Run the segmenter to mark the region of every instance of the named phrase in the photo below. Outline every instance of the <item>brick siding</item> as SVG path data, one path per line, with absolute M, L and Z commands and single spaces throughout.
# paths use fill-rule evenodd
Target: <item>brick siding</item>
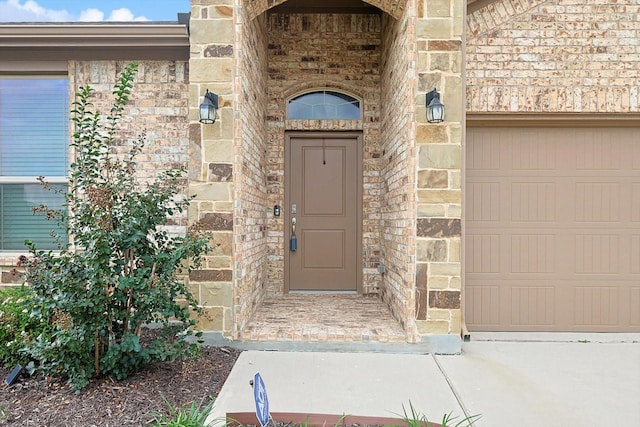
M 623 113 L 640 111 L 638 71 L 640 67 L 640 51 L 638 47 L 640 6 L 636 0 L 499 0 L 467 16 L 467 112 L 522 112 Z
M 382 131 L 381 174 L 383 184 L 381 194 L 382 261 L 386 270 L 382 286 L 382 296 L 396 318 L 400 320 L 404 327 L 413 327 L 413 278 L 415 274 L 415 166 L 415 148 L 413 134 L 415 127 L 413 120 L 415 116 L 415 106 L 412 101 L 415 95 L 416 88 L 409 84 L 415 77 L 416 70 L 411 65 L 415 56 L 415 52 L 412 47 L 415 42 L 414 20 L 405 15 L 400 21 L 385 16 L 384 22 L 382 86 Z
M 235 178 L 235 242 L 234 246 L 236 279 L 235 294 L 236 302 L 234 332 L 236 337 L 252 316 L 266 294 L 267 280 L 268 233 L 267 220 L 268 205 L 274 205 L 268 201 L 267 180 L 267 154 L 269 150 L 265 125 L 267 98 L 267 34 L 266 15 L 251 20 L 244 14 L 242 19 L 236 25 L 236 32 L 242 32 L 240 47 L 237 57 L 238 64 L 235 78 L 236 102 L 241 120 L 237 123 L 234 158 L 235 167 L 240 168 Z
M 268 190 L 271 205 L 284 203 L 284 143 L 286 130 L 361 130 L 363 134 L 363 281 L 363 293 L 377 293 L 380 277 L 377 270 L 380 248 L 379 241 L 380 179 L 379 175 L 380 141 L 379 133 L 380 37 L 381 24 L 379 15 L 317 14 L 269 14 L 268 26 L 269 40 L 269 110 L 267 121 L 269 139 Z M 364 121 L 327 120 L 286 120 L 286 105 L 288 98 L 302 91 L 320 88 L 332 88 L 345 91 L 363 100 Z M 283 218 L 274 218 L 271 214 L 270 225 L 269 265 L 269 293 L 276 294 L 284 293 L 284 229 Z
M 128 143 L 137 140 L 144 132 L 146 144 L 142 152 L 137 156 L 136 175 L 144 180 L 152 179 L 162 170 L 186 166 L 189 158 L 188 147 L 187 117 L 189 100 L 188 95 L 188 68 L 185 61 L 139 61 L 139 70 L 134 82 L 132 94 L 121 121 L 122 132 L 118 134 L 124 140 L 116 142 L 116 150 L 123 153 L 128 153 Z M 70 106 L 81 86 L 90 85 L 95 91 L 91 100 L 96 110 L 104 112 L 109 110 L 114 99 L 112 92 L 118 76 L 127 63 L 119 61 L 70 61 L 68 70 Z M 0 283 L 4 285 L 14 285 L 23 283 L 23 276 L 17 267 L 19 254 L 4 254 L 0 259 L 2 267 Z M 168 227 L 169 232 L 178 234 L 186 232 L 187 218 L 182 215 L 172 218 Z M 70 135 L 74 132 L 71 126 Z

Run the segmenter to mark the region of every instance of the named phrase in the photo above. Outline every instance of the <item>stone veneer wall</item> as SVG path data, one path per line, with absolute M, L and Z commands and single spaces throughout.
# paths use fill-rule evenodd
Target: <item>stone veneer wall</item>
M 640 82 L 638 78 L 640 67 L 640 49 L 637 44 L 640 34 L 640 5 L 637 0 L 498 0 L 467 16 L 467 112 L 520 112 L 623 113 L 640 111 Z
M 139 68 L 135 79 L 130 101 L 121 120 L 122 135 L 125 139 L 120 150 L 124 153 L 128 152 L 127 141 L 135 141 L 146 131 L 146 145 L 137 158 L 138 166 L 135 173 L 142 179 L 153 179 L 159 171 L 188 165 L 188 134 L 187 130 L 188 96 L 188 67 L 186 61 L 139 61 Z M 91 101 L 96 109 L 104 112 L 109 110 L 114 99 L 112 92 L 118 76 L 128 62 L 116 61 L 70 61 L 68 69 L 70 108 L 80 87 L 89 85 L 96 91 Z M 16 269 L 19 254 L 12 255 L 4 254 L 0 258 L 2 285 L 14 285 L 23 283 L 24 277 L 20 269 Z M 169 231 L 175 233 L 185 233 L 187 222 L 187 217 L 174 217 L 168 225 Z M 70 138 L 73 131 L 71 127 Z
M 417 207 L 416 296 L 415 301 L 417 330 L 420 335 L 428 337 L 433 334 L 456 336 L 461 333 L 461 306 L 462 270 L 461 257 L 462 177 L 462 151 L 464 124 L 464 86 L 462 76 L 464 67 L 462 54 L 466 0 L 430 0 L 418 2 L 416 24 L 418 78 L 416 100 L 416 123 L 415 138 L 418 152 L 417 189 Z M 445 121 L 439 124 L 426 123 L 425 92 L 437 88 L 441 94 L 441 99 L 446 108 Z
M 192 0 L 190 31 L 191 47 L 190 114 L 191 160 L 190 193 L 196 195 L 196 201 L 190 214 L 192 221 L 199 220 L 213 235 L 214 250 L 206 258 L 204 268 L 191 274 L 190 281 L 194 289 L 198 288 L 205 311 L 199 325 L 204 331 L 221 331 L 224 335 L 236 338 L 265 295 L 267 275 L 267 239 L 266 136 L 265 117 L 266 113 L 267 53 L 266 16 L 250 19 L 241 1 L 207 0 Z M 219 95 L 219 117 L 213 125 L 201 125 L 198 121 L 197 108 L 206 89 Z
M 386 271 L 383 277 L 381 294 L 385 302 L 413 339 L 415 313 L 414 306 L 415 250 L 416 246 L 415 233 L 416 206 L 415 202 L 416 174 L 416 152 L 413 134 L 415 130 L 415 106 L 413 101 L 415 94 L 415 16 L 411 7 L 399 21 L 388 15 L 383 16 L 383 42 L 381 92 L 382 155 L 381 176 L 383 184 L 381 191 L 381 222 L 382 258 Z
M 271 206 L 284 203 L 285 186 L 284 179 L 285 130 L 307 130 L 328 131 L 361 130 L 363 134 L 363 290 L 364 294 L 377 293 L 380 279 L 378 271 L 379 255 L 380 178 L 379 173 L 380 143 L 379 122 L 380 88 L 380 39 L 381 23 L 379 14 L 279 14 L 273 13 L 268 15 L 269 50 L 268 55 L 269 69 L 268 92 L 269 104 L 267 120 L 268 130 L 268 190 Z M 364 120 L 286 120 L 286 106 L 288 98 L 300 92 L 320 88 L 333 88 L 355 95 L 363 100 Z M 275 218 L 269 213 L 269 292 L 276 295 L 284 293 L 284 217 Z
M 234 113 L 234 81 L 236 69 L 235 49 L 236 43 L 234 5 L 222 0 L 191 0 L 190 41 L 191 46 L 189 98 L 189 135 L 190 141 L 189 194 L 195 197 L 189 213 L 190 221 L 200 221 L 204 229 L 212 233 L 212 252 L 205 257 L 202 269 L 192 272 L 189 278 L 191 286 L 203 307 L 203 314 L 199 319 L 198 327 L 207 331 L 218 331 L 228 336 L 232 334 L 234 322 L 233 306 L 234 302 L 234 198 L 236 169 L 235 142 L 237 128 Z M 198 109 L 206 89 L 219 95 L 218 117 L 214 125 L 203 125 L 198 122 Z

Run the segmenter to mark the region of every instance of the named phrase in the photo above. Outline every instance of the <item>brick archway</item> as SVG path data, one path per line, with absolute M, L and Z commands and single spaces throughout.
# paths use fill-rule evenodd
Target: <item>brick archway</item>
M 380 9 L 396 19 L 400 19 L 406 7 L 407 0 L 362 0 L 365 2 Z M 253 19 L 266 11 L 287 1 L 288 0 L 248 0 L 246 6 L 248 10 L 250 19 Z

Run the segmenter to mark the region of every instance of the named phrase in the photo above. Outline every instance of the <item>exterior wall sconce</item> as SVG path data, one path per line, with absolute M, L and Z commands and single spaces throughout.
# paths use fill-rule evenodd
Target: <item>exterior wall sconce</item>
M 199 110 L 199 121 L 204 124 L 214 124 L 217 117 L 218 101 L 218 95 L 210 92 L 209 92 L 207 88 L 203 101 L 200 105 Z
M 435 88 L 426 94 L 426 107 L 427 121 L 430 123 L 439 123 L 444 121 L 445 111 L 445 107 L 440 101 L 440 94 Z

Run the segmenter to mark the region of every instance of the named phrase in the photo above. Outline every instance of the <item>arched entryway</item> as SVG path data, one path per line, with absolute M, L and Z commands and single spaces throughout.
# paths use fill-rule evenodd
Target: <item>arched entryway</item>
M 335 0 L 333 1 L 323 2 L 323 8 L 331 7 L 338 8 L 348 8 L 352 10 L 361 6 L 360 3 L 365 3 L 377 8 L 393 17 L 397 19 L 401 18 L 404 12 L 406 6 L 407 0 Z M 247 5 L 250 18 L 252 19 L 271 9 L 286 3 L 295 3 L 295 7 L 301 10 L 311 11 L 319 6 L 318 1 L 312 0 L 250 0 Z
M 241 335 L 244 339 L 264 335 L 276 328 L 279 338 L 301 325 L 263 324 L 264 310 L 268 308 L 268 318 L 310 310 L 306 303 L 296 292 L 332 292 L 324 299 L 314 298 L 313 306 L 324 306 L 323 311 L 336 314 L 331 305 L 355 304 L 331 322 L 307 324 L 305 328 L 327 332 L 331 324 L 355 325 L 359 322 L 350 320 L 350 313 L 366 312 L 365 307 L 375 307 L 385 315 L 375 315 L 379 320 L 386 321 L 388 327 L 360 322 L 360 331 L 353 339 L 378 341 L 407 339 L 406 333 L 389 308 L 395 305 L 381 299 L 382 271 L 381 207 L 384 188 L 383 179 L 382 111 L 383 39 L 386 27 L 394 25 L 395 19 L 384 12 L 365 3 L 361 14 L 338 7 L 320 12 L 310 2 L 308 10 L 298 8 L 302 2 L 277 3 L 254 18 L 252 25 L 260 25 L 258 32 L 266 35 L 266 89 L 267 97 L 266 130 L 267 184 L 268 206 L 282 206 L 282 217 L 268 217 L 269 249 L 266 295 L 251 323 L 242 329 Z M 341 94 L 358 100 L 359 111 L 355 117 L 337 116 L 297 116 L 288 114 L 289 102 L 304 94 L 315 94 L 319 92 Z M 329 232 L 314 222 L 313 229 L 305 234 L 304 224 L 298 221 L 296 232 L 298 247 L 294 253 L 291 249 L 292 219 L 303 221 L 299 191 L 309 191 L 325 200 L 309 200 L 321 213 L 313 218 L 334 221 L 342 208 L 353 213 L 346 226 L 331 223 Z M 306 185 L 323 181 L 321 171 L 329 168 L 324 159 L 339 169 L 325 176 L 344 176 L 344 180 L 327 180 L 320 188 Z M 320 191 L 338 182 L 349 186 L 348 191 L 335 188 L 324 194 Z M 313 251 L 304 245 L 312 240 Z M 390 291 L 387 296 L 390 300 L 395 298 Z M 349 2 L 342 2 L 340 6 L 347 7 Z M 351 252 L 351 260 L 343 252 Z M 298 306 L 292 308 L 292 298 Z M 341 197 L 332 197 L 340 191 Z M 320 248 L 326 250 L 318 256 Z M 343 271 L 348 279 L 341 278 Z
M 224 334 L 238 339 L 268 298 L 285 295 L 285 252 L 289 247 L 290 218 L 274 214 L 291 210 L 286 205 L 286 136 L 290 133 L 354 132 L 362 136 L 361 168 L 362 218 L 360 223 L 361 295 L 375 295 L 407 332 L 408 340 L 416 340 L 419 334 L 451 334 L 459 330 L 460 309 L 454 305 L 460 282 L 459 235 L 454 227 L 460 207 L 459 171 L 461 97 L 455 98 L 461 86 L 460 58 L 462 10 L 457 0 L 433 8 L 433 2 L 385 1 L 353 2 L 358 11 L 344 9 L 350 1 L 312 2 L 303 0 L 275 1 L 200 1 L 192 3 L 190 80 L 194 98 L 209 89 L 221 95 L 220 120 L 191 139 L 194 147 L 191 192 L 198 195 L 196 217 L 210 216 L 219 238 L 226 239 L 219 253 L 207 260 L 211 270 L 224 269 L 226 274 L 192 275 L 207 280 L 199 285 L 201 290 L 222 283 L 225 298 L 219 312 L 223 312 Z M 302 119 L 286 117 L 287 100 L 296 93 L 315 88 L 327 88 L 352 94 L 362 101 L 362 117 L 357 119 Z M 448 122 L 434 126 L 425 125 L 424 92 L 439 87 L 448 107 Z M 440 291 L 449 297 L 443 305 Z

